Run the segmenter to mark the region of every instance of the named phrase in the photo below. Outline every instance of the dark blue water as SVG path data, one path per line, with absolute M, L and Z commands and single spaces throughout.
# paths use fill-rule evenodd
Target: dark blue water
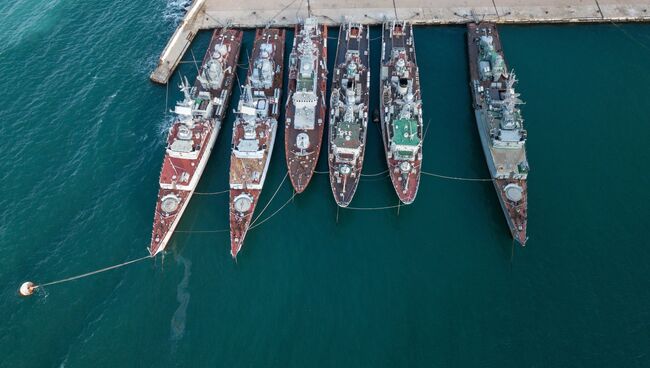
M 147 79 L 178 19 L 178 5 L 165 1 L 18 1 L 1 3 L 0 84 L 0 177 L 2 184 L 0 200 L 0 367 L 336 366 L 353 367 L 650 367 L 650 243 L 648 239 L 649 189 L 650 25 L 502 26 L 501 33 L 509 65 L 518 72 L 529 139 L 529 246 L 513 248 L 492 184 L 423 177 L 416 204 L 396 210 L 370 211 L 341 210 L 338 216 L 326 175 L 317 175 L 307 190 L 270 218 L 293 193 L 286 181 L 262 218 L 269 220 L 249 233 L 237 265 L 230 259 L 227 233 L 180 233 L 175 235 L 164 260 L 147 261 L 93 277 L 45 288 L 29 299 L 18 298 L 16 290 L 22 281 L 47 282 L 144 256 L 149 242 L 165 133 L 172 120 L 167 111 L 181 96 L 176 87 L 182 74 L 193 80 L 196 66 L 183 63 L 167 88 L 151 84 Z M 424 145 L 424 167 L 427 172 L 464 177 L 488 176 L 472 114 L 463 27 L 417 28 L 416 39 L 428 132 Z M 178 229 L 189 231 L 219 230 L 228 228 L 227 196 L 204 196 L 193 199 Z M 227 189 L 231 114 L 197 190 L 207 192 Z M 387 177 L 364 177 L 352 207 L 394 206 L 398 201 Z M 286 173 L 281 129 L 262 202 L 266 204 Z M 385 170 L 379 132 L 371 126 L 364 172 L 370 174 Z M 373 88 L 377 92 L 379 40 L 371 43 Z M 211 34 L 203 31 L 191 47 L 198 60 L 204 53 Z M 243 47 L 250 51 L 253 34 L 248 32 Z M 330 40 L 330 63 L 335 51 L 335 40 Z M 319 170 L 327 168 L 322 155 Z

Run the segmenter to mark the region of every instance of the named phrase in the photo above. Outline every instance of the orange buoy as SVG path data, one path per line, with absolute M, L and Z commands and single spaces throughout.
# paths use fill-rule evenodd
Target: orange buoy
M 34 292 L 37 287 L 34 283 L 28 281 L 22 284 L 19 290 L 19 293 L 23 296 L 31 296 Z

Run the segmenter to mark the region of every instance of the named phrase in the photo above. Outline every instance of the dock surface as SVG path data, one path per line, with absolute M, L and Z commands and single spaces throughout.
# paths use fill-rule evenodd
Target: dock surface
M 422 0 L 309 0 L 273 0 L 269 1 L 249 0 L 194 0 L 185 17 L 174 33 L 162 53 L 157 66 L 151 76 L 152 81 L 165 84 L 199 30 L 228 26 L 248 28 L 270 25 L 290 27 L 308 16 L 308 4 L 313 15 L 319 17 L 320 22 L 329 25 L 335 25 L 348 21 L 353 21 L 368 24 L 377 24 L 394 19 L 407 20 L 415 24 L 458 24 L 482 20 L 500 23 L 563 23 L 598 22 L 650 21 L 650 3 L 639 0 Z

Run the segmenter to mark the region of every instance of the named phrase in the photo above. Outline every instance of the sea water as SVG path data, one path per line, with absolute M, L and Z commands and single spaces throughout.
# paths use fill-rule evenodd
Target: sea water
M 424 175 L 414 205 L 384 210 L 336 210 L 327 175 L 317 174 L 305 192 L 287 203 L 293 192 L 286 180 L 261 218 L 267 221 L 249 233 L 237 263 L 230 258 L 228 233 L 202 233 L 228 228 L 228 195 L 194 196 L 178 228 L 184 232 L 173 236 L 166 255 L 88 278 L 43 288 L 30 298 L 19 298 L 16 289 L 27 279 L 41 284 L 147 255 L 166 131 L 174 117 L 167 111 L 182 97 L 178 87 L 181 75 L 193 81 L 197 72 L 195 63 L 182 63 L 166 87 L 153 84 L 147 79 L 182 13 L 183 2 L 159 0 L 129 1 L 20 0 L 1 4 L 0 76 L 0 194 L 0 367 L 276 367 L 650 367 L 649 195 L 650 25 L 642 24 L 500 26 L 507 62 L 519 75 L 530 160 L 528 246 L 514 246 L 491 182 L 452 181 Z M 423 165 L 426 172 L 468 178 L 488 177 L 471 106 L 464 26 L 416 27 L 415 37 L 427 129 Z M 214 192 L 227 189 L 233 113 L 229 113 L 197 191 Z M 364 176 L 351 206 L 359 208 L 394 206 L 399 202 L 387 176 Z M 282 120 L 259 211 L 269 201 L 286 173 Z M 386 167 L 378 127 L 370 122 L 364 174 L 382 173 Z M 380 29 L 371 29 L 372 112 L 378 105 Z M 201 59 L 211 36 L 200 32 L 184 60 Z M 238 72 L 242 83 L 254 35 L 246 32 Z M 330 71 L 335 53 L 337 29 L 332 27 L 328 44 Z M 328 170 L 324 145 L 317 170 Z M 294 31 L 287 31 L 287 54 Z

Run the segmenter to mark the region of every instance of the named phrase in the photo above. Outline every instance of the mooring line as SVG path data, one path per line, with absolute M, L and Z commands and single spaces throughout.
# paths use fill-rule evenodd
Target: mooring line
M 648 51 L 650 51 L 650 47 L 637 39 L 630 34 L 623 28 L 611 20 L 610 19 L 610 23 L 616 27 L 619 30 L 628 38 L 632 41 L 636 43 Z
M 288 176 L 288 172 L 287 172 L 284 177 L 280 184 L 277 188 L 270 200 L 267 203 L 263 209 L 253 221 L 251 222 L 251 226 L 253 226 L 257 220 L 258 220 L 268 207 L 275 197 L 286 180 Z
M 406 204 L 401 204 L 400 202 L 400 204 L 388 206 L 378 207 L 342 207 L 342 209 L 359 210 L 381 210 L 390 209 L 407 206 Z
M 198 74 L 199 71 L 199 67 L 195 57 L 192 49 L 190 49 L 191 54 L 195 67 L 197 71 Z
M 168 105 L 169 87 L 169 82 L 167 82 L 166 85 L 166 93 L 165 104 L 165 108 L 164 113 L 165 119 L 167 119 L 169 108 L 168 110 Z
M 359 176 L 364 177 L 370 177 L 377 176 L 388 173 L 388 169 L 385 170 L 381 172 L 370 174 L 363 174 L 363 173 Z M 317 174 L 329 174 L 329 171 L 318 171 L 314 170 L 314 173 Z
M 143 257 L 125 262 L 115 265 L 90 272 L 70 277 L 50 282 L 44 283 L 37 285 L 35 285 L 31 288 L 36 289 L 41 287 L 48 286 L 58 284 L 86 277 L 118 268 L 134 263 L 147 259 L 152 258 L 151 254 Z
M 277 210 L 268 217 L 256 224 L 249 227 L 249 230 L 252 230 L 257 227 L 261 225 L 270 219 L 287 206 L 296 195 L 296 193 L 293 193 L 293 195 Z
M 269 27 L 271 25 L 272 25 L 275 20 L 275 18 L 287 9 L 297 1 L 298 0 L 293 0 L 276 13 L 268 22 Z M 302 2 L 301 3 L 302 5 Z M 268 26 L 267 27 L 268 29 Z
M 228 232 L 231 230 L 229 229 L 222 229 L 218 230 L 179 230 L 173 232 L 175 233 L 215 233 Z
M 229 192 L 231 190 L 229 189 L 225 190 L 216 192 L 194 192 L 194 194 L 201 195 L 217 195 Z
M 382 175 L 388 172 L 388 169 L 387 169 L 383 171 L 378 173 L 372 174 L 361 174 L 361 177 L 370 177 Z
M 361 176 L 360 181 L 365 182 L 371 182 L 383 180 L 389 177 L 391 175 L 387 174 L 383 175 L 385 176 L 380 177 L 376 177 L 368 178 L 362 177 Z
M 458 177 L 448 176 L 422 171 L 421 172 L 422 174 L 446 179 L 464 181 L 470 181 L 485 182 L 492 181 L 492 179 L 490 178 L 468 178 Z

